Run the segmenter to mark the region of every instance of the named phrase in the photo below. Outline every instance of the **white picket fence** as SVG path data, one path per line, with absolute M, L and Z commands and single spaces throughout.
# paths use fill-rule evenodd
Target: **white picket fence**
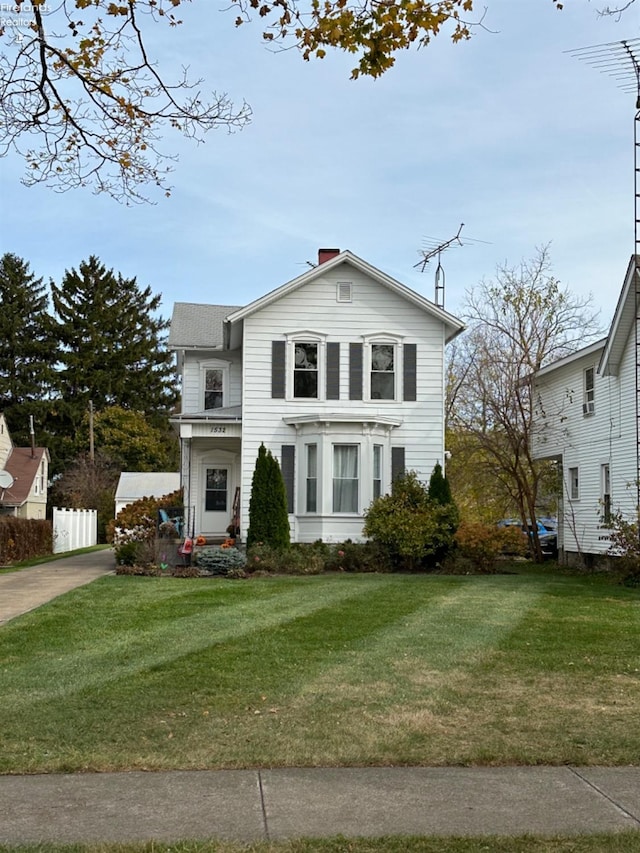
M 97 545 L 97 510 L 83 509 L 59 508 L 53 507 L 53 553 L 62 553 L 77 549 Z

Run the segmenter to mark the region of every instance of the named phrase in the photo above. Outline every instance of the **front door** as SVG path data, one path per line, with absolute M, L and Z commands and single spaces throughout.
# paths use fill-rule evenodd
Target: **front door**
M 231 521 L 231 470 L 229 466 L 206 465 L 203 469 L 202 513 L 201 533 L 221 535 L 225 533 Z

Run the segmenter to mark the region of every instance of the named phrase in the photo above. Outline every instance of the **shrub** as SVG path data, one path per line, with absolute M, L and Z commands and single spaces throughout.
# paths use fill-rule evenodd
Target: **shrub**
M 123 508 L 109 524 L 107 533 L 109 541 L 113 543 L 117 562 L 120 562 L 120 553 L 123 546 L 132 543 L 147 543 L 148 547 L 144 551 L 141 547 L 138 551 L 138 559 L 144 559 L 149 563 L 154 561 L 154 552 L 153 545 L 156 535 L 156 522 L 158 509 L 173 507 L 182 502 L 182 490 L 158 498 L 146 497 Z M 124 559 L 129 559 L 130 549 L 126 549 Z
M 319 548 L 313 545 L 296 544 L 288 548 L 276 548 L 265 543 L 259 543 L 248 550 L 247 565 L 247 571 L 283 574 L 310 575 L 321 574 L 325 569 L 325 557 L 324 548 Z
M 52 522 L 42 519 L 26 519 L 3 515 L 0 519 L 0 565 L 7 565 L 40 556 L 52 554 L 53 548 Z
M 339 544 L 330 547 L 329 552 L 325 559 L 325 569 L 332 571 L 355 572 L 388 572 L 393 569 L 388 550 L 375 541 L 367 541 L 359 543 L 347 540 Z
M 194 563 L 200 574 L 205 573 L 212 576 L 229 576 L 241 570 L 243 571 L 246 563 L 246 556 L 236 548 L 232 547 L 224 548 L 210 548 L 197 551 L 194 556 Z
M 275 548 L 284 549 L 290 545 L 290 532 L 288 516 L 286 491 L 280 467 L 270 451 L 262 443 L 259 449 L 253 476 L 249 508 L 249 527 L 247 533 L 247 547 L 250 548 L 258 542 L 268 544 Z
M 454 538 L 459 554 L 470 562 L 475 570 L 484 573 L 490 573 L 495 572 L 498 559 L 503 553 L 514 553 L 523 554 L 526 549 L 526 540 L 519 528 L 507 527 L 500 527 L 474 522 L 463 521 L 456 532 Z
M 607 555 L 614 558 L 614 569 L 620 576 L 622 583 L 629 586 L 635 586 L 640 585 L 640 549 L 639 526 L 638 519 L 634 522 L 627 521 L 619 511 L 612 515 L 610 526 L 611 544 Z
M 458 520 L 458 513 L 454 504 L 439 504 L 430 499 L 424 485 L 419 481 L 416 472 L 409 472 L 395 481 L 392 494 L 381 497 L 372 503 L 365 514 L 364 534 L 386 549 L 396 568 L 413 570 L 427 568 L 443 558 L 452 543 Z

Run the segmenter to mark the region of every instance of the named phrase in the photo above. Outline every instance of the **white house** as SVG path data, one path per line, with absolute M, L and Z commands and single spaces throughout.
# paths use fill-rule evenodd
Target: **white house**
M 280 462 L 286 486 L 292 541 L 340 541 L 361 536 L 364 511 L 375 497 L 389 491 L 392 480 L 401 470 L 414 470 L 426 481 L 438 460 L 444 467 L 444 347 L 464 328 L 461 322 L 425 298 L 348 251 L 319 250 L 319 265 L 244 307 L 179 303 L 175 304 L 168 345 L 175 351 L 182 384 L 182 411 L 172 419 L 179 431 L 181 447 L 181 477 L 192 533 L 213 537 L 223 535 L 233 521 L 246 536 L 252 477 L 261 442 Z
M 46 519 L 46 514 L 48 487 L 48 471 L 50 459 L 48 449 L 40 447 L 15 447 L 10 436 L 5 416 L 0 413 L 0 515 L 8 515 L 29 519 Z
M 632 256 L 609 332 L 607 337 L 541 369 L 535 376 L 534 389 L 537 396 L 537 418 L 533 449 L 536 458 L 557 460 L 562 481 L 559 520 L 559 547 L 569 563 L 581 558 L 588 564 L 607 554 L 610 546 L 610 519 L 612 513 L 619 512 L 632 520 L 637 506 L 638 448 L 637 439 L 638 411 L 636 367 L 639 343 L 636 339 L 636 259 Z

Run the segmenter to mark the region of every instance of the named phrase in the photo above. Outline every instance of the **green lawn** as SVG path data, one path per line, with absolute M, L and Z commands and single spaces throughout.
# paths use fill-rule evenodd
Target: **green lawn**
M 509 764 L 636 764 L 640 755 L 640 637 L 640 592 L 586 578 L 560 576 L 545 572 L 484 577 L 347 575 L 238 581 L 108 576 L 68 594 L 0 628 L 0 772 L 283 766 Z

